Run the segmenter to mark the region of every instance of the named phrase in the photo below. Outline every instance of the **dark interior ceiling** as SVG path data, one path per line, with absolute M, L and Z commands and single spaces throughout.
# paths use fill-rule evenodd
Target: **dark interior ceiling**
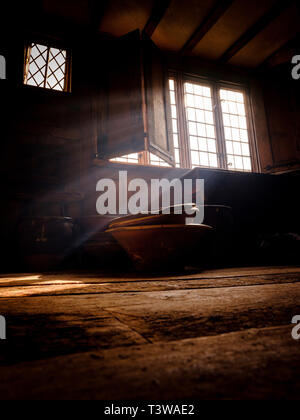
M 287 51 L 291 54 L 298 44 L 300 27 L 299 1 L 293 0 L 159 0 L 43 0 L 43 11 L 53 17 L 60 17 L 81 25 L 93 25 L 96 30 L 114 37 L 118 37 L 138 28 L 148 33 L 156 44 L 163 50 L 207 59 L 251 69 L 256 68 L 264 64 L 276 65 L 287 60 Z

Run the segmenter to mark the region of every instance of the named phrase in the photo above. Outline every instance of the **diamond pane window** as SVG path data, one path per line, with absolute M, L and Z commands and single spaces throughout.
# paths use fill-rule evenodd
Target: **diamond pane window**
M 68 90 L 67 85 L 68 79 L 67 74 L 68 62 L 67 51 L 34 43 L 27 49 L 27 55 L 25 72 L 24 83 L 27 85 L 45 88 L 60 91 L 64 91 Z

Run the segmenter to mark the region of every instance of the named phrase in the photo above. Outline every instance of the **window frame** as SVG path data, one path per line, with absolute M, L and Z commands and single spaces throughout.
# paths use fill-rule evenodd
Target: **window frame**
M 117 159 L 122 159 L 126 157 L 131 155 L 120 156 L 119 158 L 115 158 L 109 159 L 109 162 L 113 164 L 133 165 L 134 166 L 144 166 L 158 168 L 171 168 L 173 167 L 167 163 L 169 162 L 165 162 L 165 164 L 160 164 L 152 163 L 151 154 L 152 153 L 153 155 L 155 154 L 147 150 L 144 151 L 136 153 L 138 156 L 138 161 L 136 162 L 129 161 L 127 162 L 120 161 Z M 158 159 L 162 160 L 161 158 L 156 155 Z
M 254 116 L 250 92 L 248 86 L 243 84 L 224 81 L 211 77 L 206 77 L 174 70 L 169 70 L 169 78 L 175 81 L 175 92 L 177 105 L 179 140 L 180 147 L 181 165 L 182 168 L 192 168 L 190 144 L 185 102 L 185 83 L 198 83 L 211 89 L 212 93 L 213 112 L 216 131 L 217 152 L 219 168 L 212 168 L 201 166 L 199 168 L 214 170 L 223 170 L 231 172 L 254 173 L 260 173 L 261 169 L 258 151 L 254 123 Z M 221 99 L 219 93 L 221 89 L 228 89 L 232 91 L 243 93 L 245 100 L 246 117 L 252 168 L 251 172 L 233 169 L 228 166 L 227 159 L 226 144 L 222 110 Z
M 23 80 L 22 84 L 27 88 L 38 89 L 43 91 L 61 94 L 66 93 L 71 93 L 72 89 L 72 54 L 71 49 L 63 45 L 58 42 L 53 42 L 49 40 L 35 38 L 27 41 L 24 46 L 23 74 Z M 50 49 L 57 49 L 66 51 L 66 65 L 64 83 L 64 89 L 62 90 L 55 89 L 44 86 L 39 86 L 29 85 L 25 82 L 27 81 L 28 69 L 30 59 L 30 55 L 32 44 L 35 44 L 43 46 L 47 48 L 47 61 L 49 58 Z M 45 84 L 47 83 L 47 79 L 45 76 Z

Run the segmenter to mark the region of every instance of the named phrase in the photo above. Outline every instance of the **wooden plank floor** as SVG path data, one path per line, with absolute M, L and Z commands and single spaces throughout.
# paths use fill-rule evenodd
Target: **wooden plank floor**
M 162 399 L 196 398 L 201 399 L 279 398 L 294 399 L 300 397 L 300 342 L 292 339 L 292 318 L 300 313 L 300 267 L 265 267 L 206 271 L 194 274 L 163 277 L 132 275 L 125 276 L 94 273 L 75 273 L 10 275 L 0 276 L 0 314 L 7 319 L 7 340 L 0 341 L 0 399 Z

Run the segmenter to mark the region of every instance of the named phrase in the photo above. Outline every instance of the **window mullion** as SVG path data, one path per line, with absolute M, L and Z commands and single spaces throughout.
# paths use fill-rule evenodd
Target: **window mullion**
M 185 98 L 184 81 L 182 74 L 178 74 L 177 79 L 177 89 L 176 89 L 178 105 L 178 120 L 180 137 L 179 142 L 180 140 L 181 154 L 181 166 L 187 168 L 191 168 L 191 158 L 189 142 L 188 124 L 186 114 Z
M 228 169 L 227 162 L 226 148 L 225 137 L 222 114 L 221 103 L 219 92 L 219 87 L 215 82 L 213 85 L 213 102 L 215 119 L 217 140 L 218 154 L 219 164 L 221 169 Z
M 30 60 L 32 47 L 31 45 L 29 46 L 27 46 L 25 52 L 25 60 L 24 77 L 24 81 L 25 85 L 27 83 L 29 67 Z
M 150 152 L 148 152 L 147 150 L 139 153 L 138 154 L 138 163 L 141 165 L 150 165 Z
M 253 122 L 253 114 L 252 105 L 250 97 L 248 90 L 246 93 L 245 91 L 245 104 L 246 112 L 247 126 L 249 137 L 249 147 L 251 152 L 251 156 L 252 168 L 257 172 L 261 172 L 261 168 L 260 163 L 259 156 L 256 139 L 255 128 Z
M 44 88 L 47 88 L 48 72 L 49 68 L 50 52 L 50 47 L 48 47 L 47 52 L 47 59 L 45 73 Z

